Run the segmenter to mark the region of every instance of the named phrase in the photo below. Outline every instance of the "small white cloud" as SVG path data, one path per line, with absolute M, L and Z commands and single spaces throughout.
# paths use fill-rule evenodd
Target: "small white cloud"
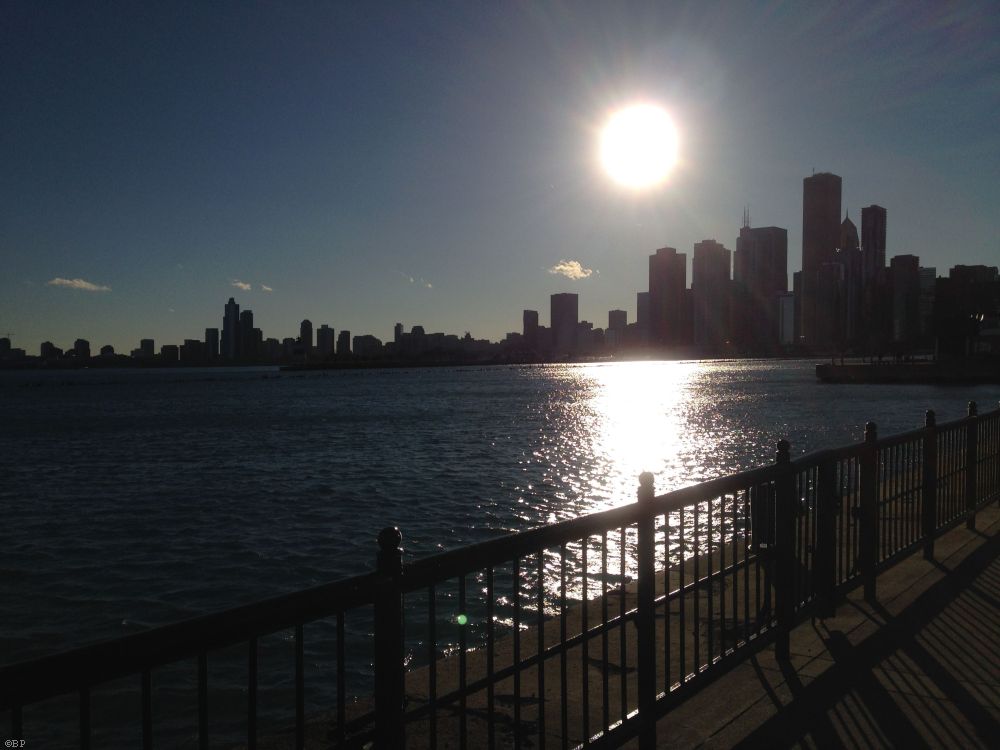
M 68 279 L 57 277 L 47 281 L 47 285 L 63 287 L 92 292 L 107 292 L 111 291 L 111 287 L 104 285 L 98 285 L 80 278 Z
M 589 277 L 594 273 L 593 269 L 584 268 L 579 261 L 563 259 L 548 269 L 548 273 L 562 275 L 573 280 L 577 280 Z
M 250 283 L 243 282 L 237 279 L 233 279 L 231 283 L 232 286 L 245 291 L 251 291 L 252 287 Z
M 431 289 L 433 288 L 433 285 L 429 282 L 425 282 L 424 284 L 426 288 Z
M 261 291 L 269 293 L 273 292 L 273 288 L 269 286 L 262 284 L 260 286 Z

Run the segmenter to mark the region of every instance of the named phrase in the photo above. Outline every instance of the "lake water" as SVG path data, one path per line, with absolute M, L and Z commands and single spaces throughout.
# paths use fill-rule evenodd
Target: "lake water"
M 772 461 L 777 440 L 790 439 L 793 455 L 859 441 L 866 421 L 877 421 L 881 435 L 920 427 L 926 408 L 936 409 L 940 423 L 963 416 L 970 398 L 984 411 L 996 407 L 1000 387 L 844 386 L 818 384 L 813 374 L 814 361 L 651 362 L 511 367 L 279 373 L 272 369 L 145 370 L 0 373 L 0 500 L 4 521 L 0 529 L 0 663 L 15 661 L 309 586 L 373 568 L 378 530 L 389 523 L 401 527 L 407 559 L 633 501 L 640 471 L 655 472 L 657 493 Z

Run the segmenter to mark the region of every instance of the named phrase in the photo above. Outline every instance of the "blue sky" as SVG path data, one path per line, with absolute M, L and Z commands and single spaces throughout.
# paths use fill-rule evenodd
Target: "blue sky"
M 671 245 L 690 255 L 693 243 L 711 237 L 733 249 L 745 203 L 755 224 L 788 228 L 790 272 L 801 267 L 801 180 L 815 169 L 844 177 L 844 206 L 860 225 L 860 207 L 876 202 L 888 209 L 888 254 L 913 253 L 943 274 L 954 263 L 1000 263 L 1000 19 L 996 4 L 616 3 L 44 3 L 7 1 L 0 10 L 0 336 L 13 331 L 14 344 L 35 353 L 44 339 L 66 347 L 77 336 L 127 352 L 148 335 L 163 344 L 202 336 L 206 326 L 218 326 L 229 295 L 251 310 L 266 336 L 295 336 L 302 318 L 389 339 L 394 322 L 496 339 L 519 327 L 522 308 L 538 309 L 546 324 L 550 293 L 579 292 L 581 316 L 603 326 L 612 307 L 635 313 L 635 292 L 646 288 L 647 257 L 656 247 Z M 621 189 L 603 175 L 596 158 L 597 131 L 610 112 L 634 101 L 655 101 L 670 112 L 681 135 L 681 161 L 665 185 L 642 193 Z M 576 281 L 548 271 L 561 260 L 574 260 L 593 273 Z M 47 282 L 81 279 L 104 291 Z

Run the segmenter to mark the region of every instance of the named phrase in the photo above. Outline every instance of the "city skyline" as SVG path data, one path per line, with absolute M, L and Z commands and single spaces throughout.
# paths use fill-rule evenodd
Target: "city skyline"
M 889 214 L 885 259 L 909 253 L 940 272 L 957 263 L 995 265 L 1000 254 L 995 207 L 1000 138 L 990 125 L 1000 86 L 1000 28 L 988 4 L 914 10 L 856 4 L 823 9 L 747 5 L 705 10 L 700 5 L 550 8 L 312 9 L 202 7 L 80 9 L 68 4 L 5 5 L 0 92 L 11 105 L 0 123 L 11 154 L 0 189 L 0 337 L 12 332 L 13 345 L 35 353 L 44 339 L 67 344 L 80 337 L 127 352 L 143 337 L 180 343 L 217 319 L 218 300 L 235 294 L 276 332 L 294 335 L 302 318 L 384 337 L 398 320 L 420 322 L 429 330 L 466 330 L 494 341 L 519 328 L 521 309 L 543 308 L 551 293 L 579 293 L 579 317 L 601 325 L 613 308 L 635 319 L 635 292 L 646 289 L 646 257 L 666 245 L 686 254 L 690 282 L 694 244 L 710 238 L 735 251 L 741 212 L 748 203 L 753 226 L 788 230 L 788 278 L 801 267 L 803 231 L 800 181 L 814 170 L 843 176 L 842 207 L 861 230 L 863 208 L 881 205 Z M 656 100 L 672 114 L 680 135 L 680 163 L 663 187 L 640 193 L 614 186 L 595 164 L 596 133 L 610 110 L 634 100 Z

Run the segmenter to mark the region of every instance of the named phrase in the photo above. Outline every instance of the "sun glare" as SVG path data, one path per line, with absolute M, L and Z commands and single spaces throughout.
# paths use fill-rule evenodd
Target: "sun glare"
M 662 108 L 652 105 L 644 104 L 627 107 L 612 115 L 602 130 L 600 141 L 600 156 L 603 167 L 615 181 L 625 186 L 638 189 L 654 186 L 666 179 L 678 158 L 678 138 L 676 129 L 668 114 Z

